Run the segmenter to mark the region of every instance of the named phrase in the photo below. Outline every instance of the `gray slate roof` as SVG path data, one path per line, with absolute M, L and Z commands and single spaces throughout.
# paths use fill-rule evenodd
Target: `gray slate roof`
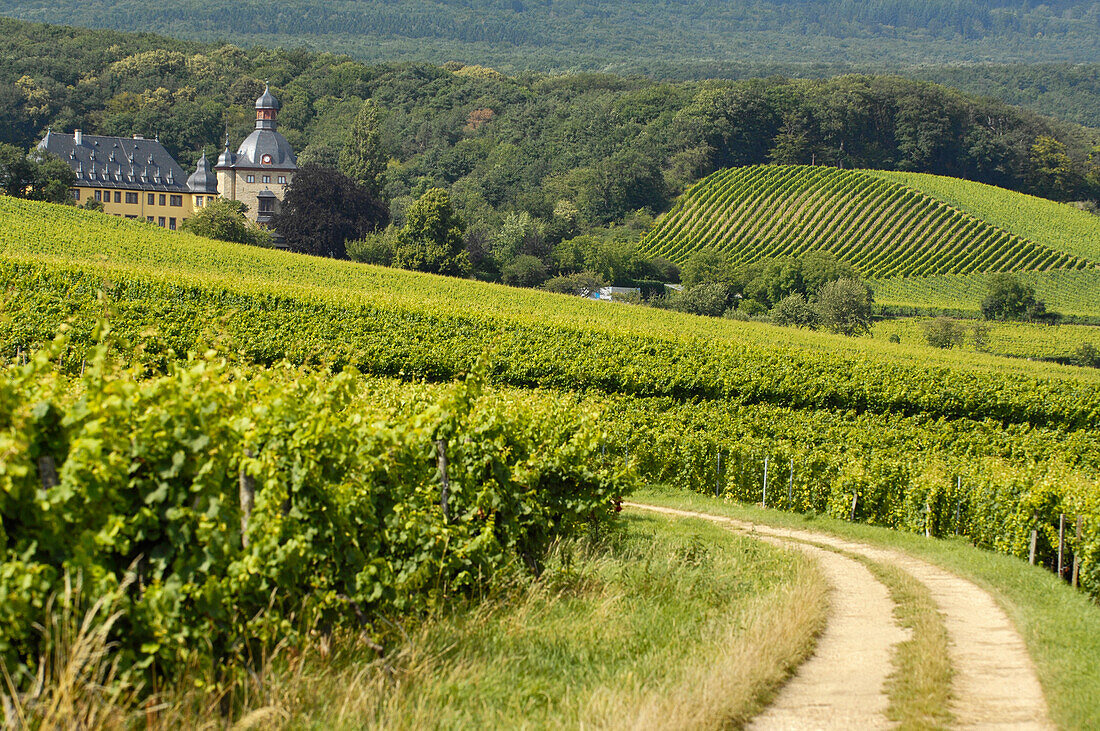
M 265 88 L 264 92 L 257 100 L 255 104 L 255 109 L 271 109 L 278 110 L 282 107 L 275 96 L 270 92 L 269 88 L 265 83 Z
M 247 168 L 289 170 L 297 170 L 296 158 L 293 151 L 287 140 L 277 131 L 270 129 L 255 129 L 242 143 L 229 166 L 235 168 Z M 271 155 L 271 163 L 263 163 L 263 155 Z M 223 166 L 219 161 L 219 167 Z
M 54 155 L 69 164 L 77 176 L 76 185 L 81 186 L 168 192 L 188 192 L 186 173 L 158 141 L 148 139 L 83 135 L 79 146 L 75 142 L 76 134 L 60 134 L 49 131 L 37 148 Z
M 218 185 L 216 176 L 211 168 L 204 152 L 198 162 L 195 172 L 188 178 L 187 185 L 191 192 L 195 193 L 218 194 Z

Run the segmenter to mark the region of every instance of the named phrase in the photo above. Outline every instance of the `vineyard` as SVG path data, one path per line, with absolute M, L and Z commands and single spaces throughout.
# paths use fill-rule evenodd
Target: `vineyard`
M 1060 362 L 1072 362 L 1077 351 L 1084 346 L 1091 346 L 1100 351 L 1100 328 L 1090 325 L 1061 324 L 1054 326 L 1038 323 L 1008 322 L 978 320 L 968 321 L 957 321 L 965 333 L 964 341 L 960 346 L 974 352 L 985 351 L 990 353 L 1017 358 L 1036 358 L 1056 360 Z M 904 343 L 926 343 L 925 332 L 932 318 L 911 318 L 882 319 L 873 326 L 872 338 L 886 340 L 895 335 Z M 984 332 L 986 343 L 982 345 L 973 343 L 973 333 L 976 326 Z
M 1054 201 L 971 181 L 927 174 L 886 171 L 866 171 L 871 174 L 920 191 L 1003 230 L 1055 250 L 1064 252 L 1095 262 L 1100 262 L 1100 217 Z
M 904 278 L 890 278 L 871 280 L 876 302 L 880 304 L 966 310 L 977 312 L 988 288 L 991 274 L 970 274 Z M 1100 316 L 1100 269 L 1086 269 L 1043 272 L 1020 272 L 1017 277 L 1035 289 L 1037 297 L 1045 302 L 1049 309 L 1065 315 Z
M 1079 241 L 1064 249 L 1014 233 L 913 187 L 876 174 L 810 166 L 755 166 L 721 170 L 690 188 L 672 211 L 663 216 L 641 244 L 649 256 L 662 256 L 680 264 L 704 246 L 722 251 L 737 263 L 781 256 L 797 256 L 813 250 L 826 250 L 855 266 L 864 277 L 879 279 L 971 274 L 981 272 L 1086 270 L 1094 268 L 1095 247 Z
M 6 598 L 0 620 L 0 650 L 32 676 L 35 636 L 28 630 L 65 568 L 82 571 L 101 590 L 132 597 L 121 640 L 136 668 L 246 652 L 250 642 L 294 635 L 293 612 L 304 607 L 326 622 L 351 626 L 387 612 L 423 611 L 447 593 L 473 592 L 483 578 L 510 561 L 534 566 L 549 541 L 610 517 L 611 500 L 641 479 L 940 536 L 960 535 L 985 548 L 1024 556 L 1031 528 L 1039 530 L 1038 560 L 1051 561 L 1053 523 L 1059 513 L 1085 516 L 1083 538 L 1070 537 L 1070 550 L 1083 558 L 1082 586 L 1100 596 L 1100 376 L 1094 371 L 696 317 L 224 244 L 91 212 L 0 198 L 0 454 L 0 510 Z M 279 606 L 268 606 L 274 586 L 289 587 Z M 122 578 L 136 565 L 136 587 Z M 239 497 L 251 484 L 255 505 Z

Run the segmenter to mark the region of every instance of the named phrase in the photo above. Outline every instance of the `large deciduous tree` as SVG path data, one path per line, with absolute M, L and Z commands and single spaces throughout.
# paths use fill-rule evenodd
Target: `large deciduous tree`
M 464 224 L 454 208 L 447 192 L 440 188 L 431 188 L 405 211 L 406 225 L 397 233 L 392 265 L 402 268 L 455 276 L 466 276 L 470 270 L 470 261 L 464 246 Z
M 273 227 L 284 236 L 287 244 L 293 251 L 337 258 L 346 258 L 345 243 L 349 240 L 358 239 L 386 224 L 388 220 L 388 211 L 382 203 L 361 185 L 336 170 L 308 163 L 299 169 L 288 189 L 281 210 L 273 220 Z

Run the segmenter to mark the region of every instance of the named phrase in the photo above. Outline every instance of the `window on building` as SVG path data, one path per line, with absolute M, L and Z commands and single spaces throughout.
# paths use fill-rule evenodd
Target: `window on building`
M 127 214 L 126 213 L 125 218 L 130 219 L 135 219 L 138 217 L 135 215 Z
M 274 213 L 274 200 L 269 198 L 262 198 L 258 201 L 259 205 L 259 213 Z
M 163 217 L 158 217 L 158 226 L 162 227 L 162 228 L 166 226 L 166 221 L 165 217 L 161 216 Z
M 71 195 L 74 201 L 79 201 L 81 196 L 80 189 L 71 189 Z
M 100 190 L 96 190 L 95 192 L 94 190 L 94 200 L 97 201 L 101 201 L 102 199 L 102 193 Z
M 151 193 L 147 193 L 147 204 L 151 206 L 155 204 L 155 194 Z M 150 217 L 150 221 L 152 220 Z
M 285 184 L 287 183 L 287 179 L 285 175 L 282 175 L 278 176 L 277 180 L 279 184 Z
M 176 230 L 176 218 L 172 217 L 173 218 L 169 218 L 169 224 L 168 228 L 171 230 Z
M 265 183 L 270 183 L 271 181 L 271 176 L 269 175 L 263 175 L 262 178 L 262 182 Z
M 183 203 L 183 195 L 171 195 L 169 200 L 170 206 L 175 207 L 182 207 Z
M 154 217 L 152 216 L 147 216 L 147 221 L 150 223 L 154 223 L 155 221 Z
M 195 196 L 195 206 L 198 207 L 203 207 L 204 203 L 204 199 L 203 196 Z
M 255 181 L 255 175 L 251 174 L 250 174 L 246 176 L 246 182 L 250 183 L 254 183 Z
M 165 206 L 166 204 L 166 195 L 164 194 L 159 194 L 159 201 L 158 201 L 160 206 Z
M 114 202 L 117 203 L 121 203 L 122 201 L 121 191 L 115 191 L 114 194 Z
M 137 204 L 139 201 L 139 197 L 138 193 L 134 192 L 127 192 L 125 195 L 125 202 L 128 204 Z

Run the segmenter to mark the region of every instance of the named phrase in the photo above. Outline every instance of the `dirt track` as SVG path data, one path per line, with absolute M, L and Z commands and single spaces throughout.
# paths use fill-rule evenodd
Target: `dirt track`
M 950 572 L 906 554 L 810 531 L 778 528 L 703 513 L 625 502 L 630 507 L 685 517 L 701 518 L 728 525 L 731 529 L 812 552 L 835 590 L 829 623 L 813 655 L 780 692 L 774 703 L 751 724 L 754 729 L 887 728 L 890 724 L 884 715 L 887 703 L 883 682 L 893 669 L 890 660 L 893 646 L 906 637 L 892 616 L 893 605 L 885 588 L 858 561 L 835 554 L 833 549 L 894 565 L 927 586 L 944 619 L 949 638 L 949 657 L 954 671 L 952 711 L 958 728 L 1044 729 L 1053 727 L 1036 673 L 1023 641 L 1004 612 L 987 592 Z

